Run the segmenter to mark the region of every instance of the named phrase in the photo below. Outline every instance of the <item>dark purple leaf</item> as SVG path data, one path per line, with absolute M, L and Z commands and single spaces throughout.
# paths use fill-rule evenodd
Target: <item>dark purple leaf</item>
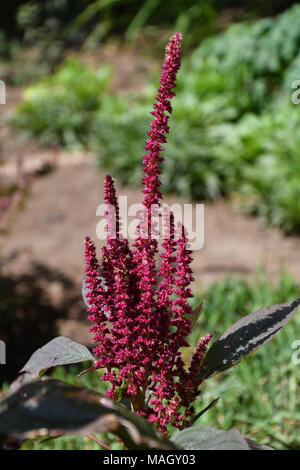
M 122 405 L 84 387 L 76 387 L 54 379 L 39 379 L 23 385 L 16 391 L 9 391 L 1 396 L 0 405 L 0 437 L 5 440 L 22 439 L 29 436 L 34 437 L 45 434 L 45 430 L 51 436 L 58 436 L 63 434 L 84 435 L 95 433 L 113 432 L 121 439 L 129 449 L 173 449 L 177 447 L 164 438 L 153 426 L 140 416 L 133 413 Z
M 204 426 L 193 426 L 176 433 L 171 439 L 171 441 L 183 449 L 188 450 L 253 450 L 255 447 L 255 450 L 273 450 L 269 447 L 265 446 L 261 446 L 253 441 L 249 442 L 249 440 L 244 438 L 237 429 L 232 429 L 227 431 Z
M 56 366 L 77 363 L 87 361 L 95 361 L 89 350 L 84 346 L 68 338 L 60 336 L 54 339 L 33 353 L 33 354 L 19 373 L 28 373 L 34 376 L 39 376 L 48 369 Z
M 230 367 L 237 363 L 262 346 L 273 338 L 291 319 L 295 314 L 300 304 L 300 297 L 290 302 L 282 304 L 278 304 L 258 310 L 242 318 L 231 326 L 227 331 L 214 342 L 208 351 L 204 359 L 200 376 L 201 378 L 205 379 Z

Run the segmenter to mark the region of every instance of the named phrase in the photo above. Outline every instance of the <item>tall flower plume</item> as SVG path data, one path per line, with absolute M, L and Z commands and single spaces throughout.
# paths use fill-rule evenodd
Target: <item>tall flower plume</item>
M 89 237 L 85 240 L 86 284 L 89 291 L 89 318 L 93 323 L 91 330 L 94 334 L 95 347 L 94 352 L 97 358 L 96 367 L 105 370 L 102 379 L 112 384 L 106 395 L 117 400 L 128 399 L 133 410 L 156 424 L 161 432 L 168 434 L 168 425 L 172 424 L 180 429 L 189 425 L 193 410 L 192 403 L 199 393 L 199 373 L 210 335 L 201 340 L 191 360 L 191 365 L 187 368 L 181 356 L 181 350 L 188 345 L 188 336 L 191 331 L 191 319 L 193 312 L 188 300 L 192 297 L 190 285 L 193 280 L 191 268 L 191 252 L 188 247 L 188 239 L 182 224 L 175 230 L 174 215 L 166 210 L 162 211 L 164 229 L 160 268 L 156 264 L 158 253 L 158 242 L 154 235 L 157 229 L 152 219 L 154 207 L 159 209 L 161 202 L 160 179 L 163 145 L 167 142 L 168 124 L 172 111 L 171 102 L 176 84 L 176 76 L 180 67 L 182 33 L 176 33 L 169 42 L 162 68 L 159 87 L 152 113 L 154 118 L 146 141 L 142 182 L 144 195 L 143 208 L 137 229 L 136 239 L 131 250 L 128 240 L 121 237 L 118 201 L 112 177 L 108 175 L 105 181 L 105 189 L 107 244 L 102 248 L 101 263 L 97 258 L 95 245 Z M 179 238 L 174 235 L 179 232 Z

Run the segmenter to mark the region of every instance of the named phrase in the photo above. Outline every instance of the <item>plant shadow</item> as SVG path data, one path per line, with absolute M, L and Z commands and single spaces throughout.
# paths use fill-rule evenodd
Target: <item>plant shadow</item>
M 6 343 L 6 364 L 0 366 L 0 385 L 13 380 L 35 350 L 60 334 L 58 324 L 71 318 L 76 319 L 86 317 L 86 310 L 80 296 L 80 291 L 73 281 L 63 274 L 44 265 L 34 263 L 28 272 L 16 275 L 0 275 L 0 339 Z

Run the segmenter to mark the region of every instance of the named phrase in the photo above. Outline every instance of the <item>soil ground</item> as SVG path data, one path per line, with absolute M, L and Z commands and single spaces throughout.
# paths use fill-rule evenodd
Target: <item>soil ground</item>
M 88 234 L 96 239 L 96 226 L 100 219 L 96 214 L 96 207 L 103 202 L 103 185 L 105 173 L 96 168 L 89 155 L 71 155 L 62 153 L 59 157 L 59 163 L 54 171 L 42 177 L 35 179 L 22 209 L 17 215 L 10 229 L 9 235 L 1 238 L 2 265 L 4 274 L 17 274 L 28 271 L 30 264 L 34 263 L 43 264 L 54 270 L 60 271 L 69 277 L 79 286 L 81 282 L 83 270 L 83 240 Z M 193 253 L 193 268 L 195 276 L 195 288 L 209 284 L 227 275 L 236 273 L 245 276 L 253 275 L 258 267 L 262 264 L 271 279 L 275 279 L 281 267 L 286 266 L 300 281 L 300 238 L 283 237 L 277 230 L 264 228 L 258 219 L 248 217 L 235 212 L 223 200 L 213 203 L 205 203 L 205 243 L 203 249 Z M 141 189 L 127 188 L 118 188 L 119 195 L 128 195 L 128 206 L 141 201 Z M 190 202 L 173 196 L 164 198 L 167 203 L 171 204 L 175 202 L 186 203 Z M 99 239 L 97 242 L 99 249 L 103 242 Z

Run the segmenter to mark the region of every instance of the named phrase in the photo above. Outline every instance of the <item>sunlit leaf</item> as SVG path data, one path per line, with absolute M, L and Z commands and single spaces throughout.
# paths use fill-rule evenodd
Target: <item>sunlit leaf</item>
M 252 447 L 249 445 L 248 440 L 243 437 L 237 429 L 233 429 L 226 431 L 204 426 L 194 426 L 181 431 L 175 434 L 171 439 L 173 443 L 186 450 L 252 450 L 256 444 L 256 449 L 260 448 L 259 444 L 254 443 L 254 441 L 251 441 Z M 264 446 L 265 450 L 268 447 Z
M 300 297 L 290 302 L 282 304 L 278 304 L 258 310 L 242 318 L 231 326 L 227 331 L 214 342 L 208 351 L 204 359 L 200 376 L 205 379 L 234 365 L 269 341 L 286 325 L 296 312 L 300 304 Z
M 35 376 L 39 376 L 48 369 L 55 366 L 77 363 L 87 361 L 95 361 L 89 350 L 84 346 L 68 338 L 62 336 L 54 339 L 49 342 L 41 348 L 36 350 L 19 373 L 29 373 Z

